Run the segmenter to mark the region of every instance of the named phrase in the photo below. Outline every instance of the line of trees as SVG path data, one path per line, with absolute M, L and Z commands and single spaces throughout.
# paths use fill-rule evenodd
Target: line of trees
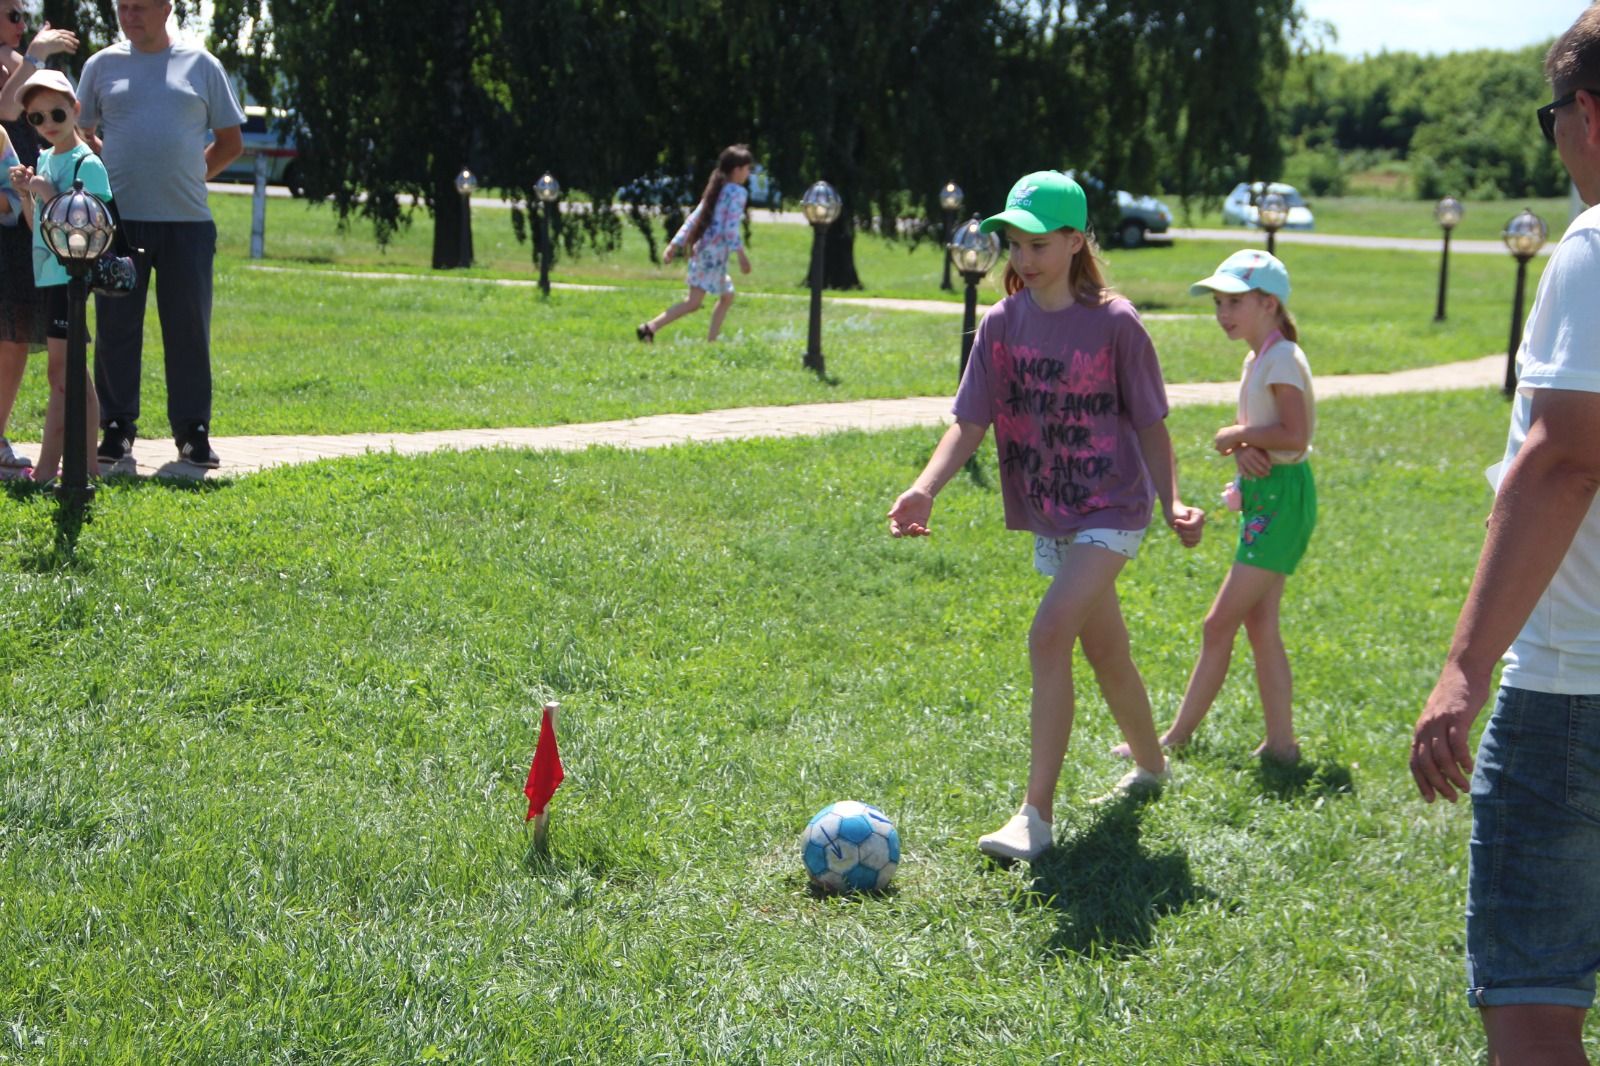
M 561 238 L 569 245 L 615 246 L 627 217 L 612 210 L 618 188 L 642 174 L 684 176 L 697 189 L 725 144 L 746 141 L 791 195 L 820 177 L 836 185 L 848 208 L 828 246 L 829 287 L 856 287 L 853 235 L 868 227 L 895 234 L 905 218 L 938 219 L 937 190 L 948 179 L 959 181 L 973 206 L 995 208 L 1016 176 L 1034 169 L 1069 166 L 1098 176 L 1106 187 L 1207 196 L 1243 177 L 1275 173 L 1282 160 L 1276 108 L 1301 16 L 1293 0 L 727 0 L 455 0 L 214 0 L 209 44 L 259 101 L 295 109 L 307 195 L 329 198 L 341 219 L 370 219 L 381 241 L 410 220 L 412 196 L 433 216 L 435 266 L 457 266 L 461 245 L 453 177 L 466 164 L 484 184 L 526 204 L 545 169 L 595 205 L 564 217 Z M 114 39 L 114 0 L 45 0 L 46 14 L 94 43 Z M 656 213 L 634 210 L 632 219 L 657 241 L 662 233 Z
M 1549 88 L 1541 74 L 1547 44 L 1511 51 L 1477 51 L 1428 58 L 1409 53 L 1383 53 L 1357 60 L 1325 53 L 1302 56 L 1291 69 L 1283 94 L 1284 133 L 1296 150 L 1320 157 L 1321 166 L 1307 165 L 1311 193 L 1338 194 L 1340 157 L 1356 151 L 1406 162 L 1413 193 L 1429 200 L 1446 194 L 1483 198 L 1561 195 L 1567 182 L 1556 152 L 1542 139 L 1532 110 L 1548 99 Z

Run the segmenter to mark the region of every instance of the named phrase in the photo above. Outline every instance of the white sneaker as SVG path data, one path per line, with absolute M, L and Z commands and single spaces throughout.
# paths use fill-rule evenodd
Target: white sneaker
M 1024 804 L 1014 816 L 1000 829 L 979 838 L 978 847 L 983 854 L 999 859 L 1033 861 L 1053 844 L 1051 823 L 1044 820 L 1032 805 Z
M 1152 796 L 1160 792 L 1171 779 L 1170 769 L 1165 769 L 1158 773 L 1153 773 L 1139 766 L 1135 767 L 1118 780 L 1108 793 L 1089 801 L 1092 805 L 1101 805 L 1124 799 Z
M 0 435 L 0 467 L 18 469 L 32 465 L 31 459 L 16 452 L 11 443 L 6 437 Z

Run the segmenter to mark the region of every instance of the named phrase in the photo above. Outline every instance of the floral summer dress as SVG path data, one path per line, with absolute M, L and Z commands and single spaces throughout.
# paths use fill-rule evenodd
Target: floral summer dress
M 699 241 L 695 254 L 690 258 L 687 279 L 688 285 L 714 295 L 728 294 L 734 291 L 733 281 L 727 270 L 729 257 L 742 247 L 741 225 L 748 196 L 745 186 L 729 182 L 721 191 L 710 223 Z M 671 240 L 681 250 L 701 209 L 698 204 Z

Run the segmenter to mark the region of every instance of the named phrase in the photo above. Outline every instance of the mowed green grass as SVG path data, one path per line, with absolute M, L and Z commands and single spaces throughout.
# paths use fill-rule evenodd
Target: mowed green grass
M 0 509 L 0 642 L 11 676 L 0 702 L 0 1062 L 740 1062 L 1428 1064 L 1474 1061 L 1482 1036 L 1461 991 L 1466 810 L 1419 803 L 1404 767 L 1411 724 L 1432 682 L 1479 545 L 1489 493 L 1480 471 L 1501 452 L 1507 408 L 1487 391 L 1324 403 L 1315 462 L 1324 516 L 1283 608 L 1306 760 L 1299 770 L 1269 773 L 1247 756 L 1261 732 L 1246 651 L 1167 796 L 1145 807 L 1086 807 L 1124 768 L 1106 752 L 1116 734 L 1081 662 L 1081 710 L 1063 778 L 1056 851 L 1033 867 L 986 868 L 973 842 L 1015 809 L 1027 761 L 1026 627 L 1041 590 L 1025 536 L 1003 531 L 991 457 L 941 495 L 928 541 L 890 541 L 882 514 L 924 463 L 937 429 L 633 452 L 374 455 L 184 489 L 152 482 L 106 484 L 71 560 L 57 546 L 49 497 L 18 493 Z M 1233 538 L 1222 515 L 1194 553 L 1155 533 L 1120 585 L 1136 653 L 1163 721 L 1175 708 Z M 797 833 L 812 812 L 841 797 L 876 802 L 900 824 L 905 861 L 890 895 L 853 901 L 813 897 L 798 864 Z M 543 701 L 559 698 L 567 782 L 555 799 L 549 858 L 529 860 L 521 791 Z M 1209 506 L 1226 473 L 1204 446 L 1224 409 L 1180 409 L 1171 420 L 1189 500 Z
M 269 205 L 267 262 L 248 261 L 249 198 L 215 194 L 221 237 L 213 326 L 215 395 L 213 435 L 339 433 L 554 424 L 742 406 L 947 394 L 954 390 L 960 339 L 960 316 L 829 303 L 822 326 L 827 379 L 802 371 L 808 304 L 799 287 L 811 237 L 803 226 L 757 225 L 749 246 L 756 266 L 717 346 L 703 342 L 707 312 L 668 329 L 653 347 L 637 343 L 633 326 L 682 296 L 682 274 L 650 266 L 635 234 L 617 254 L 561 262 L 556 279 L 619 286 L 618 292 L 555 290 L 546 301 L 535 288 L 498 285 L 495 280 L 531 281 L 503 211 L 479 211 L 479 243 L 511 246 L 481 270 L 437 273 L 426 270 L 428 225 L 406 232 L 384 253 L 357 226 L 341 237 L 327 208 L 276 199 Z M 1287 251 L 1304 345 L 1319 375 L 1387 371 L 1477 357 L 1504 348 L 1510 320 L 1512 264 L 1498 257 L 1458 256 L 1453 263 L 1450 317 L 1433 323 L 1436 259 L 1421 253 L 1297 248 Z M 1234 245 L 1183 240 L 1172 247 L 1107 252 L 1112 281 L 1145 312 L 1170 381 L 1231 380 L 1243 353 L 1210 321 L 1208 301 L 1188 296 L 1188 284 L 1209 273 Z M 938 298 L 936 252 L 864 237 L 857 243 L 866 296 Z M 166 436 L 165 389 L 157 317 L 152 306 L 147 318 L 141 433 L 148 438 Z M 36 440 L 47 400 L 43 358 L 34 359 L 9 435 Z M 415 278 L 351 278 L 328 272 L 332 267 Z M 1532 265 L 1531 289 L 1544 262 Z

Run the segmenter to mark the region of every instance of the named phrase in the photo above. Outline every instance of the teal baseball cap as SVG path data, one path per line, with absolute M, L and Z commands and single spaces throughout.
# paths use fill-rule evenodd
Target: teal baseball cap
M 1008 196 L 1005 210 L 982 221 L 979 228 L 982 233 L 991 233 L 1005 225 L 1011 225 L 1026 232 L 1041 234 L 1067 227 L 1082 231 L 1087 226 L 1087 202 L 1083 189 L 1075 180 L 1058 171 L 1041 171 L 1028 174 L 1015 183 Z
M 1282 304 L 1286 305 L 1291 291 L 1290 280 L 1285 266 L 1280 260 L 1264 251 L 1253 249 L 1246 249 L 1234 253 L 1222 262 L 1210 276 L 1190 285 L 1190 295 L 1203 295 L 1208 292 L 1236 294 L 1258 290 L 1277 297 Z

